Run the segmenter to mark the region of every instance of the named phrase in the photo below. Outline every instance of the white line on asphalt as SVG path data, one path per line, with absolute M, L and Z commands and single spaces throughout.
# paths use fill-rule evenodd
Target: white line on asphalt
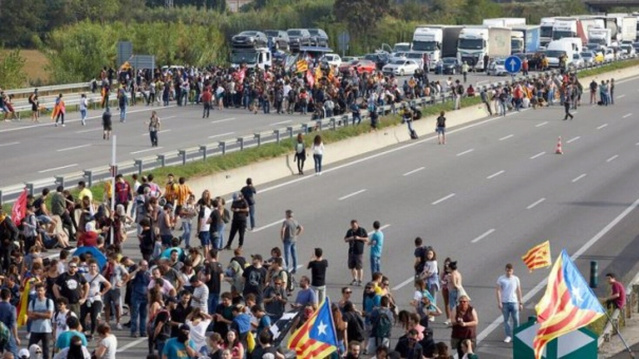
M 276 126 L 289 123 L 293 121 L 291 120 L 286 120 L 282 121 L 270 124 L 270 126 Z
M 639 199 L 637 199 L 627 208 L 580 248 L 570 257 L 574 261 L 577 259 L 612 229 L 616 225 L 639 206 Z M 477 341 L 478 343 L 482 341 L 503 323 L 503 318 L 501 314 L 477 336 Z M 535 296 L 543 289 L 545 289 L 547 282 L 547 278 L 546 278 L 535 286 L 532 290 L 527 292 L 523 299 L 524 304 Z
M 280 219 L 276 221 L 261 227 L 256 228 L 251 232 L 258 232 L 263 230 L 274 226 L 282 223 L 284 219 Z
M 525 208 L 527 209 L 531 209 L 535 207 L 541 203 L 545 201 L 545 198 L 542 198 L 538 200 L 530 205 Z
M 629 117 L 632 116 L 632 113 L 629 113 L 625 115 L 621 118 L 625 118 L 624 119 Z
M 145 341 L 148 341 L 148 338 L 140 338 L 138 339 L 133 341 L 123 346 L 118 348 L 116 352 L 120 353 L 128 349 L 136 346 L 141 343 Z
M 601 125 L 596 128 L 598 130 L 602 129 L 608 126 L 607 122 L 606 124 Z
M 548 124 L 548 121 L 547 121 L 540 123 L 535 126 L 536 127 L 540 127 L 545 125 Z
M 379 229 L 379 231 L 383 231 L 385 229 L 391 226 L 390 224 L 386 224 L 382 226 Z M 368 232 L 369 238 L 374 232 L 372 231 L 370 232 Z
M 20 142 L 8 142 L 10 143 L 0 144 L 0 147 L 4 147 L 20 144 Z
M 129 153 L 131 154 L 135 154 L 147 152 L 158 150 L 164 148 L 162 147 L 151 147 L 153 148 L 131 152 Z
M 577 136 L 570 139 L 571 140 L 566 141 L 567 144 L 571 143 L 580 139 L 580 136 Z
M 221 137 L 234 134 L 236 132 L 227 132 L 229 133 L 225 133 L 211 136 L 208 137 L 209 139 Z
M 617 99 L 623 98 L 627 95 L 623 94 L 618 96 L 617 95 Z
M 72 150 L 88 147 L 92 146 L 90 145 L 92 144 L 83 144 L 85 145 L 81 145 L 67 148 L 59 149 L 58 148 L 57 152 L 62 152 Z
M 495 230 L 496 229 L 491 229 L 472 240 L 471 243 L 476 243 L 493 233 Z
M 466 154 L 470 153 L 474 151 L 474 149 L 470 149 L 468 150 L 467 150 L 457 154 L 456 156 L 462 156 Z
M 487 179 L 491 179 L 496 177 L 506 172 L 503 170 L 501 170 L 493 174 L 486 177 Z
M 411 283 L 412 283 L 415 281 L 415 277 L 410 277 L 410 278 L 392 288 L 393 291 L 396 291 Z
M 432 205 L 436 205 L 449 199 L 455 196 L 455 193 L 452 193 L 448 195 L 433 202 L 432 201 Z
M 104 129 L 100 127 L 101 128 L 94 128 L 85 130 L 75 131 L 75 133 L 80 134 L 85 133 L 98 131 L 102 131 Z
M 425 167 L 421 167 L 416 169 L 403 174 L 403 176 L 408 176 L 410 175 L 418 172 L 425 169 Z
M 582 174 L 572 180 L 572 183 L 574 183 L 587 176 L 586 175 L 585 173 L 583 174 Z
M 501 141 L 514 137 L 514 135 L 512 134 L 505 136 L 499 139 Z
M 161 130 L 157 132 L 158 134 L 167 132 L 171 132 L 173 130 L 169 129 L 164 129 L 166 130 Z M 141 134 L 141 136 L 149 136 L 149 132 L 144 132 L 146 133 Z
M 529 158 L 531 159 L 535 159 L 544 155 L 545 155 L 546 152 L 541 152 Z
M 620 155 L 615 155 L 611 157 L 606 160 L 606 162 L 611 162 L 618 158 L 619 156 Z
M 227 118 L 225 119 L 219 120 L 215 121 L 215 120 L 210 123 L 216 124 L 214 123 L 217 123 L 226 122 L 235 120 L 237 118 Z
M 341 201 L 354 196 L 364 192 L 366 191 L 366 189 L 362 189 L 362 190 L 357 191 L 344 196 L 339 198 L 338 200 Z
M 60 170 L 77 166 L 79 165 L 76 163 L 74 164 L 72 164 L 59 167 L 47 169 L 39 171 L 37 172 L 39 173 L 43 173 L 50 172 L 58 170 Z

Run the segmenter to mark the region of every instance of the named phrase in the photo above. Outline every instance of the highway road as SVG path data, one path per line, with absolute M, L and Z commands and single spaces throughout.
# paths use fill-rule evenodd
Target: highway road
M 315 247 L 322 247 L 329 262 L 327 277 L 329 297 L 338 300 L 340 288 L 351 282 L 346 266 L 347 247 L 342 239 L 352 219 L 358 219 L 363 227 L 370 230 L 375 219 L 383 223 L 386 240 L 381 269 L 390 279 L 399 306 L 406 309 L 412 296 L 412 264 L 413 240 L 417 235 L 434 247 L 441 262 L 446 256 L 457 260 L 466 288 L 479 315 L 479 356 L 499 359 L 512 357 L 512 345 L 501 342 L 504 336 L 494 292 L 495 282 L 507 262 L 515 264 L 515 274 L 520 277 L 526 303 L 521 318 L 525 321 L 543 292 L 548 268 L 529 273 L 519 258 L 534 245 L 550 239 L 553 257 L 564 247 L 573 256 L 582 272 L 587 275 L 590 259 L 599 261 L 600 275 L 612 270 L 622 276 L 634 269 L 639 258 L 636 227 L 639 201 L 639 138 L 635 99 L 639 78 L 618 82 L 616 105 L 607 107 L 582 105 L 572 121 L 561 121 L 563 110 L 557 107 L 523 111 L 503 117 L 486 118 L 449 130 L 448 145 L 438 146 L 434 136 L 422 135 L 421 139 L 364 155 L 327 167 L 323 176 L 308 176 L 285 179 L 257 187 L 257 230 L 246 235 L 245 254 L 258 253 L 267 255 L 272 247 L 279 245 L 279 225 L 286 209 L 292 209 L 305 230 L 297 246 L 300 263 L 306 263 Z M 118 332 L 120 358 L 139 358 L 147 352 L 144 339 L 133 340 L 124 332 Z M 449 341 L 450 330 L 443 325 L 444 318 L 438 318 L 433 325 L 436 341 Z M 133 237 L 125 245 L 125 254 L 139 257 Z M 554 155 L 554 149 L 558 135 L 564 139 L 564 155 Z M 361 288 L 355 288 L 353 298 L 361 306 Z M 231 253 L 224 251 L 221 261 L 227 265 Z M 597 293 L 605 293 L 605 281 L 601 280 Z M 400 328 L 395 328 L 394 337 L 400 336 Z M 365 276 L 371 276 L 366 264 Z M 300 275 L 309 273 L 301 268 Z
M 128 108 L 127 120 L 125 124 L 119 123 L 119 111 L 113 108 L 113 133 L 117 135 L 117 161 L 131 160 L 171 152 L 177 157 L 177 150 L 207 144 L 217 145 L 218 141 L 234 139 L 243 136 L 251 136 L 255 133 L 272 131 L 307 122 L 311 115 L 304 116 L 298 113 L 294 115 L 279 115 L 272 111 L 267 116 L 260 112 L 254 114 L 242 109 L 212 110 L 210 119 L 202 119 L 202 107 L 190 105 L 185 107 L 174 106 L 174 101 L 170 107 L 150 107 L 139 105 Z M 41 116 L 41 124 L 34 124 L 28 119 L 24 119 L 20 122 L 7 122 L 0 124 L 0 146 L 5 158 L 5 165 L 13 170 L 0 172 L 0 188 L 71 173 L 78 173 L 85 169 L 109 165 L 111 158 L 111 142 L 102 140 L 101 110 L 90 111 L 87 126 L 81 126 L 78 112 L 72 112 L 67 115 L 66 127 L 54 127 L 49 116 Z M 162 128 L 159 134 L 159 147 L 151 148 L 147 128 L 144 123 L 150 116 L 151 110 L 157 110 L 162 122 Z M 468 83 L 483 81 L 493 82 L 504 78 L 492 77 L 480 74 L 469 76 Z M 432 80 L 448 78 L 432 75 Z

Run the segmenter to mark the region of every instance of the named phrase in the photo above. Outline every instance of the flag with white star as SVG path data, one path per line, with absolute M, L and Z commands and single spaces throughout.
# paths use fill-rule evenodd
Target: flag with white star
M 330 301 L 327 297 L 319 307 L 299 329 L 295 331 L 289 340 L 288 347 L 296 351 L 296 358 L 303 359 L 324 358 L 333 352 L 337 350 L 337 339 L 331 309 Z

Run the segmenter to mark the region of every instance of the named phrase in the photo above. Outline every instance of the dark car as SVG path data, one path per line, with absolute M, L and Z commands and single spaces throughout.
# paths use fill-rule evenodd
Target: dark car
M 311 46 L 311 36 L 310 32 L 306 29 L 288 29 L 287 32 L 289 39 L 289 45 L 292 50 L 298 50 L 302 46 Z
M 287 51 L 289 48 L 289 37 L 286 31 L 280 30 L 266 30 L 264 32 L 268 39 L 269 47 L 274 48 L 277 50 Z
M 232 46 L 237 48 L 244 47 L 249 47 L 253 48 L 260 47 L 266 47 L 268 44 L 268 39 L 265 33 L 258 31 L 244 31 L 232 37 Z
M 378 53 L 374 53 L 368 54 L 364 56 L 364 59 L 374 62 L 378 70 L 381 70 L 384 66 L 390 62 L 390 56 L 388 53 L 380 52 Z
M 446 57 L 441 60 L 442 64 L 442 73 L 445 74 L 449 74 L 454 75 L 460 72 L 460 69 L 461 65 L 456 57 Z
M 317 28 L 311 28 L 307 30 L 310 32 L 311 36 L 311 46 L 326 47 L 328 47 L 328 36 L 324 30 Z

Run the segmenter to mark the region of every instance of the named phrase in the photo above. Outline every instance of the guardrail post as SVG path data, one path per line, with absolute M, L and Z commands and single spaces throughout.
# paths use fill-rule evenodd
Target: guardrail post
M 274 130 L 274 133 L 276 137 L 276 143 L 280 144 L 280 131 L 281 130 L 278 129 Z
M 86 177 L 87 187 L 91 187 L 93 183 L 93 171 L 91 170 L 83 170 L 85 179 Z
M 225 155 L 226 151 L 226 143 L 224 142 L 219 142 L 219 145 L 218 145 L 222 152 L 222 155 Z
M 302 127 L 302 132 L 305 134 L 309 133 L 308 132 L 308 124 L 305 124 L 305 123 L 301 125 Z
M 293 127 L 290 126 L 286 128 L 287 132 L 288 132 L 289 138 L 291 138 L 292 140 L 293 136 Z
M 157 160 L 160 162 L 161 166 L 161 167 L 165 167 L 166 161 L 166 156 L 164 154 L 161 154 L 157 155 Z
M 330 121 L 330 125 L 333 131 L 334 130 L 336 129 L 336 122 L 335 118 L 331 118 Z
M 186 163 L 186 158 L 187 158 L 186 154 L 186 150 L 178 150 L 178 155 L 182 157 L 182 164 L 185 165 Z
M 255 132 L 254 137 L 257 141 L 257 145 L 258 147 L 261 146 L 261 135 L 260 133 L 256 133 Z
M 239 137 L 238 139 L 237 137 L 237 144 L 238 142 L 240 146 L 240 150 L 243 151 L 244 147 L 244 139 L 243 137 Z
M 317 129 L 321 132 L 323 128 L 323 123 L 321 119 L 317 122 L 319 128 Z M 331 119 L 332 121 L 332 118 Z
M 142 175 L 143 165 L 143 161 L 140 159 L 135 159 L 134 162 L 134 166 L 138 167 L 137 168 L 138 175 L 140 176 Z
M 341 121 L 341 125 L 345 127 L 348 126 L 349 122 L 349 116 L 345 115 L 343 115 Z M 335 129 L 335 126 L 332 128 Z M 361 115 L 360 116 L 361 118 Z
M 63 188 L 65 184 L 64 177 L 62 176 L 56 176 L 55 179 L 56 184 L 60 185 L 58 186 L 63 186 Z
M 25 186 L 29 194 L 33 196 L 34 194 L 34 184 L 32 183 L 26 183 Z
M 202 152 L 203 160 L 206 161 L 207 157 L 207 147 L 206 145 L 202 145 L 199 147 L 199 151 Z

